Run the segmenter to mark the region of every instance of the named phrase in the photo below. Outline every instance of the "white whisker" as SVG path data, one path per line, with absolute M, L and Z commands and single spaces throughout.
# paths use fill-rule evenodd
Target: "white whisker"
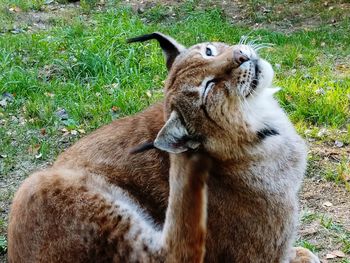
M 255 44 L 258 40 L 259 39 L 254 39 L 248 42 L 249 47 L 250 46 L 254 46 Z
M 248 38 L 248 36 L 244 35 L 242 36 L 241 37 L 239 43 L 241 45 L 245 45 L 246 42 Z
M 254 46 L 257 47 L 257 48 L 262 46 L 265 47 L 270 47 L 274 46 L 274 44 L 268 43 L 260 43 Z
M 252 31 L 248 32 L 245 36 L 244 34 L 240 39 L 239 43 L 237 44 L 244 45 L 249 45 L 249 43 L 247 43 L 247 42 L 250 37 L 250 35 L 254 33 L 254 31 Z
M 263 43 L 255 44 L 255 40 L 254 43 L 249 45 L 250 47 L 256 51 L 257 51 L 264 48 L 270 48 L 270 47 L 274 46 L 274 44 L 268 43 Z

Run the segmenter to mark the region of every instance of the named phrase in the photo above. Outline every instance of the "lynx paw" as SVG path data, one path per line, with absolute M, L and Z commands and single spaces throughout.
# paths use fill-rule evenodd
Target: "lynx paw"
M 320 261 L 316 255 L 315 255 L 309 250 L 302 247 L 294 247 L 292 250 L 291 254 L 291 258 L 290 263 L 320 263 Z

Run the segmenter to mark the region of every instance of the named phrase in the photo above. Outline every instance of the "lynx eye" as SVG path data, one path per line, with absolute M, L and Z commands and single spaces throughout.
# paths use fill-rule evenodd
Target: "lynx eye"
M 205 55 L 202 56 L 206 57 L 212 57 L 217 55 L 217 51 L 215 46 L 210 44 L 207 47 L 206 45 L 205 52 L 204 51 Z
M 209 56 L 213 56 L 213 54 L 212 50 L 208 47 L 206 49 L 206 55 Z

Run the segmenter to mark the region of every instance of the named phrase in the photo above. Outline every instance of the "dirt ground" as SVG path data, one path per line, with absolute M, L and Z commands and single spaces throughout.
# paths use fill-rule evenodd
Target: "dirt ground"
M 330 262 L 341 262 L 342 258 L 326 259 L 333 252 L 341 249 L 341 243 L 338 236 L 342 236 L 342 229 L 349 231 L 350 229 L 350 203 L 349 205 L 350 192 L 346 190 L 343 186 L 336 185 L 335 183 L 322 180 L 315 178 L 306 178 L 304 182 L 302 191 L 300 195 L 302 211 L 306 213 L 322 215 L 321 219 L 318 218 L 310 222 L 306 221 L 301 224 L 299 230 L 299 237 L 306 240 L 313 245 L 317 246 L 318 254 L 323 263 Z M 338 225 L 342 228 L 337 233 L 333 233 L 334 229 L 328 229 L 323 225 L 328 222 L 331 222 L 332 228 Z M 322 222 L 322 217 L 326 218 L 327 222 Z M 344 258 L 349 258 L 349 256 L 344 255 Z
M 286 33 L 290 33 L 299 30 L 310 30 L 318 27 L 322 24 L 329 24 L 336 26 L 343 19 L 350 17 L 350 2 L 345 0 L 331 1 L 288 1 L 288 8 L 286 8 L 285 1 L 256 1 L 234 0 L 227 1 L 209 0 L 207 1 L 197 1 L 197 9 L 202 9 L 209 10 L 213 8 L 220 8 L 225 16 L 236 25 L 247 26 L 253 29 L 267 29 Z M 168 6 L 170 9 L 179 5 L 184 1 L 174 0 L 164 0 L 160 1 L 154 0 L 127 0 L 122 1 L 130 5 L 136 12 L 141 13 L 148 9 L 158 5 Z M 342 10 L 337 13 L 336 10 Z M 332 12 L 335 14 L 330 14 Z
M 318 1 L 322 3 L 314 7 L 314 2 L 304 1 L 288 1 L 288 8 L 285 8 L 285 4 L 282 0 L 275 3 L 269 1 L 259 1 L 253 2 L 238 0 L 224 1 L 211 0 L 207 1 L 198 1 L 197 8 L 208 10 L 212 8 L 218 8 L 222 9 L 225 16 L 236 25 L 248 26 L 253 29 L 263 28 L 286 33 L 290 33 L 299 30 L 310 30 L 325 24 L 329 24 L 336 27 L 339 22 L 350 17 L 350 2 L 346 0 L 332 1 Z M 78 13 L 81 9 L 79 1 L 70 1 L 74 3 L 60 4 L 54 1 L 49 1 L 53 3 L 43 6 L 42 10 L 25 12 L 16 12 L 16 17 L 14 25 L 23 24 L 29 25 L 26 29 L 30 32 L 39 30 L 48 29 L 53 25 L 56 19 L 62 19 L 67 21 Z M 141 14 L 149 9 L 158 5 L 169 7 L 169 16 L 173 10 L 184 2 L 183 1 L 175 0 L 164 0 L 160 1 L 156 0 L 124 0 L 119 4 L 131 6 L 136 13 Z M 108 0 L 100 0 L 95 8 L 101 10 L 107 7 Z
M 322 262 L 343 262 L 341 258 L 327 259 L 331 253 L 340 249 L 344 242 L 349 246 L 350 216 L 350 191 L 342 183 L 326 180 L 322 174 L 329 165 L 339 164 L 344 157 L 349 159 L 350 155 L 350 146 L 338 148 L 336 146 L 327 144 L 320 144 L 314 142 L 310 144 L 309 156 L 317 156 L 316 160 L 309 161 L 309 166 L 313 166 L 308 171 L 300 195 L 302 220 L 300 227 L 299 236 L 302 240 L 306 240 L 310 243 L 316 245 L 318 251 Z M 350 182 L 349 174 L 346 174 L 346 180 Z M 349 259 L 349 255 L 344 255 L 345 258 Z M 349 167 L 349 162 L 346 163 Z

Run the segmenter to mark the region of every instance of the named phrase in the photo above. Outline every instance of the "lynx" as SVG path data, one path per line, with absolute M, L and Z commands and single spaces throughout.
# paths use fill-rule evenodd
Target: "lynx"
M 243 43 L 232 45 L 221 43 L 203 43 L 186 48 L 172 38 L 160 33 L 154 33 L 130 39 L 129 43 L 157 39 L 165 55 L 168 75 L 165 85 L 165 100 L 136 115 L 117 120 L 82 139 L 59 156 L 53 167 L 30 176 L 19 189 L 13 201 L 9 227 L 9 262 L 223 262 L 256 263 L 262 262 L 281 263 L 319 263 L 318 258 L 306 249 L 293 247 L 298 219 L 298 192 L 306 166 L 306 146 L 273 96 L 277 89 L 272 88 L 273 71 L 271 65 L 258 55 L 258 50 L 263 46 Z

